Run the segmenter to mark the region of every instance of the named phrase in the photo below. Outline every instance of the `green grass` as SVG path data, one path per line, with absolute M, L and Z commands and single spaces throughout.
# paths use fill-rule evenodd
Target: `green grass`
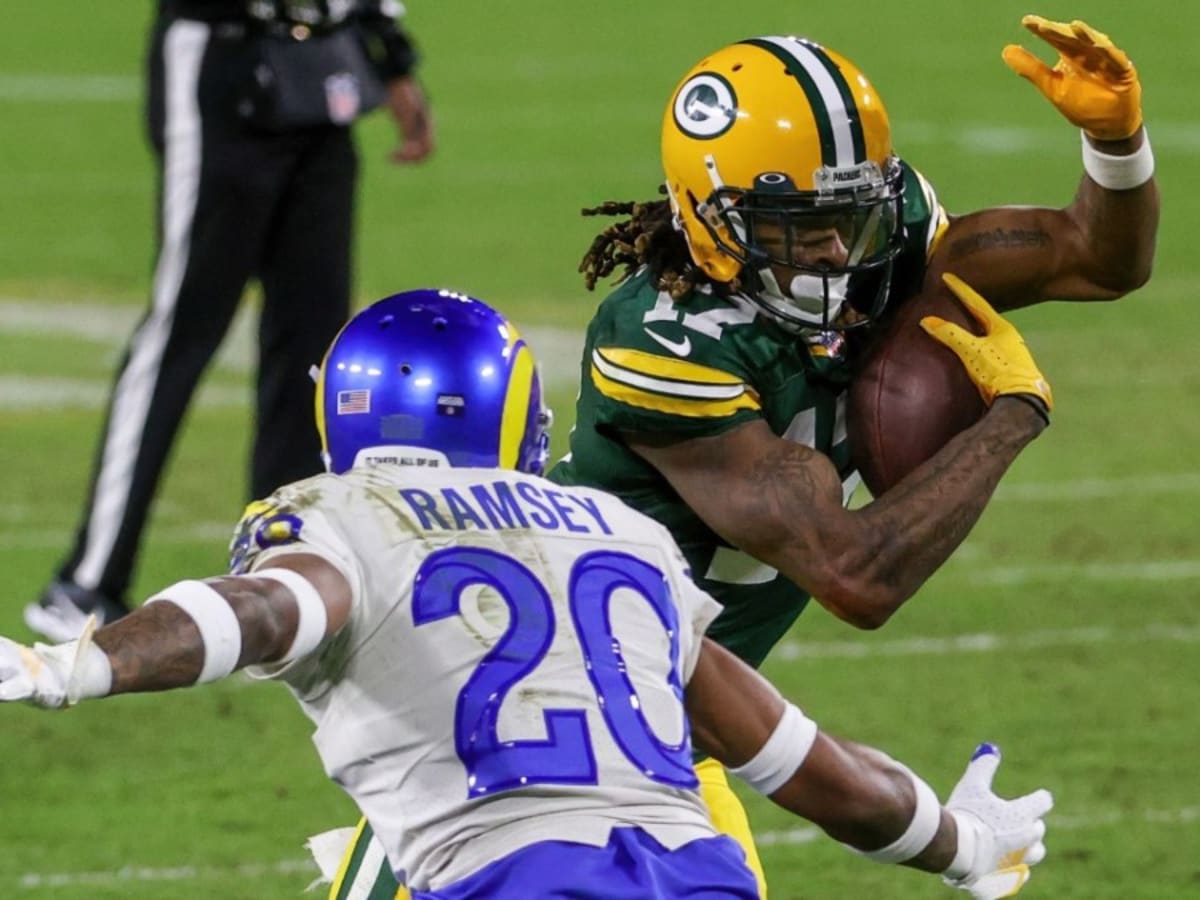
M 831 731 L 875 743 L 922 771 L 944 795 L 978 739 L 1004 746 L 1000 790 L 1054 789 L 1048 857 L 1023 897 L 1188 899 L 1200 893 L 1200 784 L 1192 772 L 1200 696 L 1195 659 L 1200 630 L 1200 541 L 1196 541 L 1200 386 L 1193 326 L 1200 283 L 1189 227 L 1200 215 L 1193 164 L 1200 137 L 1194 90 L 1200 70 L 1191 49 L 1200 14 L 1192 5 L 1135 10 L 1115 0 L 1052 1 L 1038 13 L 1091 20 L 1129 50 L 1140 68 L 1165 204 L 1156 277 L 1146 289 L 1115 306 L 1028 309 L 1016 317 L 1055 388 L 1059 406 L 1052 429 L 1020 458 L 967 544 L 882 632 L 856 633 L 816 608 L 805 615 L 765 671 Z M 420 170 L 389 167 L 390 125 L 378 115 L 358 129 L 364 166 L 357 270 L 360 303 L 409 286 L 443 284 L 480 293 L 526 325 L 581 329 L 596 301 L 583 290 L 574 266 L 598 225 L 577 210 L 606 198 L 649 198 L 659 177 L 656 154 L 661 107 L 679 75 L 706 51 L 759 32 L 805 32 L 847 53 L 872 76 L 890 106 L 898 148 L 930 177 L 952 213 L 998 203 L 1067 203 L 1080 172 L 1077 135 L 998 59 L 1003 43 L 1023 40 L 1024 2 L 934 2 L 817 8 L 754 0 L 722 8 L 673 0 L 597 4 L 456 2 L 410 4 L 440 131 L 438 157 Z M 283 690 L 236 680 L 174 695 L 112 699 L 53 716 L 22 708 L 0 709 L 0 898 L 294 898 L 314 876 L 298 864 L 306 835 L 353 821 L 352 807 L 322 773 L 304 719 Z M 151 257 L 152 184 L 137 98 L 147 4 L 98 3 L 64 16 L 33 0 L 8 0 L 0 59 L 0 298 L 131 316 L 146 293 Z M 96 408 L 17 408 L 0 404 L 0 562 L 6 577 L 0 632 L 28 640 L 19 609 L 40 590 L 74 528 L 100 414 Z M 167 582 L 220 569 L 224 536 L 242 507 L 249 408 L 226 403 L 194 409 L 153 515 L 135 588 L 142 596 Z M 775 898 L 946 897 L 937 881 L 911 871 L 870 865 L 825 840 L 806 841 L 805 824 L 753 797 L 748 800 Z M 112 341 L 0 330 L 0 393 L 11 380 L 62 378 L 103 390 L 117 353 Z M 556 449 L 564 450 L 574 386 L 570 366 L 555 374 Z M 981 129 L 1014 129 L 1035 142 L 1027 152 L 1003 152 Z M 227 394 L 248 386 L 246 375 L 220 368 L 208 380 Z

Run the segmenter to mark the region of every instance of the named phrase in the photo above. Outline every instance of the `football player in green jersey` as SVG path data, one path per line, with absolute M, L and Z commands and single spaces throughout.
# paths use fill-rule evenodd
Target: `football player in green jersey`
M 859 628 L 879 627 L 964 539 L 1005 468 L 1046 423 L 1030 404 L 1001 395 L 984 419 L 887 495 L 853 512 L 843 507 L 854 485 L 840 397 L 848 374 L 848 348 L 874 319 L 953 271 L 1004 310 L 1049 299 L 1111 300 L 1142 285 L 1149 275 L 1159 213 L 1152 154 L 1141 124 L 1140 88 L 1135 69 L 1109 39 L 1080 22 L 1061 24 L 1030 16 L 1023 23 L 1061 56 L 1052 68 L 1015 45 L 1004 50 L 1007 65 L 1034 84 L 1083 134 L 1084 176 L 1074 202 L 1064 209 L 1006 207 L 947 217 L 928 181 L 893 153 L 888 117 L 877 91 L 849 59 L 806 40 L 768 36 L 728 46 L 693 66 L 672 95 L 663 124 L 664 201 L 604 204 L 592 213 L 630 215 L 598 236 L 582 265 L 588 284 L 622 269 L 626 280 L 601 306 L 588 330 L 571 456 L 549 474 L 555 481 L 601 486 L 666 524 L 686 553 L 697 581 L 726 606 L 708 634 L 756 666 L 813 597 Z M 717 767 L 707 760 L 696 767 L 715 824 L 744 843 L 752 867 L 758 863 L 744 814 Z M 959 282 L 955 290 L 993 323 L 992 339 L 960 351 L 1011 353 L 1019 339 Z M 374 883 L 375 867 L 361 865 L 370 830 L 359 834 L 341 880 L 349 892 Z M 1037 404 L 1040 376 L 1033 370 L 1014 391 Z
M 1066 25 L 1029 15 L 1022 24 L 1060 53 L 1052 68 L 1016 45 L 1004 49 L 1004 62 L 1035 85 L 1082 133 L 1085 175 L 1066 209 L 1006 207 L 947 217 L 928 181 L 893 152 L 888 116 L 876 90 L 855 64 L 829 49 L 795 37 L 765 37 L 736 43 L 707 56 L 685 75 L 667 105 L 661 134 L 666 199 L 647 203 L 609 203 L 584 213 L 630 216 L 597 236 L 581 267 L 589 287 L 616 270 L 624 282 L 601 304 L 587 331 L 571 454 L 550 473 L 558 482 L 603 487 L 667 525 L 687 555 L 697 582 L 725 605 L 708 635 L 757 666 L 812 598 L 860 629 L 880 627 L 952 553 L 975 523 L 1003 472 L 1046 422 L 1027 405 L 1005 397 L 990 403 L 989 413 L 891 491 L 856 510 L 845 506 L 856 482 L 846 443 L 842 395 L 853 347 L 873 320 L 952 271 L 1004 309 L 1050 300 L 1114 300 L 1149 278 L 1158 218 L 1158 197 L 1135 69 L 1106 36 L 1077 21 Z M 737 803 L 718 800 L 719 782 L 708 799 L 717 819 L 728 806 L 732 832 L 754 853 Z M 1023 389 L 1029 401 L 1038 394 L 1032 378 Z

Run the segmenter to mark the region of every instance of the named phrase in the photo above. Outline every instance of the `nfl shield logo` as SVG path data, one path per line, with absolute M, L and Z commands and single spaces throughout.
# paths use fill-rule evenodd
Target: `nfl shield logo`
M 339 73 L 326 78 L 324 82 L 326 101 L 330 119 L 335 124 L 343 125 L 352 123 L 359 111 L 361 100 L 357 78 L 351 73 Z

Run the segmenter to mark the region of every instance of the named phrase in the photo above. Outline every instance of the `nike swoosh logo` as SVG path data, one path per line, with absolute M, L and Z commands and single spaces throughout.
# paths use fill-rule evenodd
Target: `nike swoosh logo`
M 692 349 L 690 337 L 686 336 L 680 341 L 672 341 L 653 331 L 646 327 L 644 329 L 645 333 L 655 341 L 676 355 L 681 357 L 685 357 L 689 355 Z

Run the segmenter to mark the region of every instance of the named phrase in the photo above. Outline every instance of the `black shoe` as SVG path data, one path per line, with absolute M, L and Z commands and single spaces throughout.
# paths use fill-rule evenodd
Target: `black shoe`
M 60 642 L 73 640 L 81 634 L 89 616 L 95 614 L 98 627 L 109 624 L 130 612 L 127 606 L 98 592 L 83 588 L 69 582 L 55 581 L 48 586 L 37 603 L 25 606 L 24 621 L 29 628 L 51 641 Z

